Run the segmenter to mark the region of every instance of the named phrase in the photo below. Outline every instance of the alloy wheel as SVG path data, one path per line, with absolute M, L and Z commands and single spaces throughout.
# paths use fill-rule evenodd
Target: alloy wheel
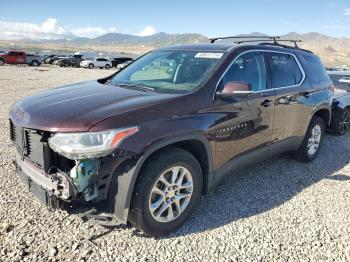
M 152 188 L 149 199 L 149 210 L 152 216 L 157 222 L 166 223 L 171 222 L 177 219 L 184 211 L 188 205 L 191 199 L 193 190 L 193 179 L 191 174 L 188 169 L 182 166 L 175 166 L 170 168 L 164 172 L 160 175 L 155 183 Z
M 344 110 L 344 112 L 342 114 L 341 122 L 339 124 L 339 130 L 341 134 L 344 134 L 350 126 L 350 111 L 348 110 Z

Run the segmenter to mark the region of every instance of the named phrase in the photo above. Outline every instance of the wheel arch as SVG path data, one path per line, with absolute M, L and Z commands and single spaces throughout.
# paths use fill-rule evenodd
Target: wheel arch
M 320 117 L 324 122 L 325 123 L 325 127 L 329 126 L 331 122 L 331 111 L 327 108 L 321 108 L 317 110 L 316 110 L 313 115 L 313 117 L 316 116 Z
M 127 220 L 131 201 L 137 179 L 142 174 L 142 169 L 149 158 L 154 154 L 169 147 L 174 146 L 181 148 L 191 153 L 198 161 L 202 169 L 203 175 L 203 189 L 202 194 L 206 194 L 212 182 L 212 165 L 213 160 L 210 143 L 203 135 L 189 135 L 187 136 L 182 136 L 155 143 L 147 148 L 138 160 L 134 167 L 125 176 L 117 178 L 120 183 L 121 181 L 120 191 L 118 186 L 118 200 L 114 209 L 114 214 L 118 220 L 125 223 Z

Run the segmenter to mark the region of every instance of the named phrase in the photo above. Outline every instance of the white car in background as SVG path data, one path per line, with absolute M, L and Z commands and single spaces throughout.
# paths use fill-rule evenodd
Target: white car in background
M 90 59 L 84 60 L 80 63 L 80 67 L 88 68 L 92 69 L 95 67 L 101 68 L 101 69 L 105 68 L 106 69 L 110 69 L 112 66 L 112 62 L 105 58 L 98 58 L 94 59 Z

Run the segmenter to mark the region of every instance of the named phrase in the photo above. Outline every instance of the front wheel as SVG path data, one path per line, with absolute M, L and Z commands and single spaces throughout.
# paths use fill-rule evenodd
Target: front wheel
M 4 65 L 4 61 L 0 59 L 0 66 L 3 66 Z
M 190 153 L 182 149 L 173 147 L 168 149 L 153 156 L 145 165 L 135 187 L 133 195 L 129 217 L 129 221 L 136 227 L 140 229 L 149 235 L 158 236 L 163 236 L 168 234 L 181 226 L 192 213 L 194 209 L 200 200 L 203 182 L 202 171 L 197 159 Z
M 89 69 L 93 69 L 94 67 L 94 65 L 93 64 L 89 64 L 88 68 L 89 66 Z
M 300 148 L 292 154 L 295 159 L 302 162 L 309 162 L 316 158 L 319 152 L 323 138 L 324 134 L 325 126 L 323 119 L 317 116 L 314 116 L 311 121 L 307 132 L 305 136 L 302 144 Z
M 106 64 L 105 66 L 105 70 L 106 68 L 107 70 L 110 69 L 110 65 L 108 64 Z
M 334 132 L 336 134 L 340 136 L 344 135 L 350 127 L 350 109 L 348 108 L 344 108 L 346 109 L 340 110 L 340 109 L 335 111 L 334 117 L 332 123 L 332 129 Z

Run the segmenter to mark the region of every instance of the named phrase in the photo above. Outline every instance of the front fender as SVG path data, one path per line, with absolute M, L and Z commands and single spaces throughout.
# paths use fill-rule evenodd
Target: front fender
M 138 176 L 141 175 L 141 170 L 143 165 L 152 154 L 158 150 L 167 146 L 177 143 L 191 140 L 195 140 L 201 142 L 205 148 L 207 154 L 208 160 L 208 166 L 209 170 L 208 175 L 208 185 L 211 184 L 212 178 L 212 165 L 213 159 L 211 147 L 210 143 L 206 137 L 200 134 L 190 134 L 178 136 L 155 142 L 147 148 L 137 160 L 137 162 L 129 162 L 133 164 L 123 173 L 117 170 L 114 180 L 116 183 L 112 185 L 111 190 L 118 190 L 115 192 L 116 198 L 114 204 L 114 215 L 116 216 L 117 220 L 123 223 L 127 223 L 128 214 L 133 192 Z

